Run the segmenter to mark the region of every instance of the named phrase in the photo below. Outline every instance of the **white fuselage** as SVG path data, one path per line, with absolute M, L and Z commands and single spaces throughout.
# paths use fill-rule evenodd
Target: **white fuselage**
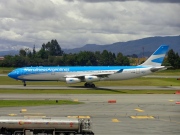
M 113 71 L 105 70 L 101 70 L 95 71 L 95 70 L 93 71 L 71 71 L 59 72 L 55 72 L 37 73 L 33 73 L 33 71 L 30 72 L 32 73 L 27 74 L 23 74 L 19 76 L 18 75 L 18 79 L 22 80 L 31 81 L 62 81 L 66 81 L 66 80 L 65 76 L 69 76 L 73 75 L 73 76 L 77 75 L 77 76 L 82 74 L 87 76 L 89 75 L 96 74 L 104 72 L 111 72 Z M 111 74 L 107 76 L 103 77 L 100 78 L 100 81 L 107 80 L 124 80 L 133 78 L 137 78 L 138 77 L 147 75 L 153 73 L 150 71 L 150 67 L 146 67 L 148 68 L 140 68 L 128 69 L 124 69 L 121 73 L 117 73 Z

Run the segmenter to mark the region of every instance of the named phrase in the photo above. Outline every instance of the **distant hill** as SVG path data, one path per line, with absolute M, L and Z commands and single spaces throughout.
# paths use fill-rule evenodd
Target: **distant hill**
M 17 50 L 11 50 L 7 51 L 0 51 L 0 56 L 10 55 L 14 55 L 19 54 L 19 51 Z
M 172 49 L 180 54 L 180 36 L 168 36 L 164 37 L 151 37 L 135 40 L 124 42 L 119 42 L 107 45 L 100 45 L 92 44 L 88 44 L 82 47 L 73 49 L 64 49 L 62 50 L 66 53 L 78 53 L 81 51 L 94 51 L 92 52 L 98 51 L 102 52 L 103 50 L 107 50 L 112 52 L 116 54 L 120 52 L 124 54 L 122 55 L 129 55 L 136 54 L 139 56 L 143 56 L 143 47 L 144 49 L 144 56 L 150 56 L 160 45 L 165 44 L 170 46 L 170 49 Z M 11 50 L 9 51 L 0 51 L 0 56 L 9 55 L 14 55 L 19 53 L 19 51 Z
M 140 56 L 142 56 L 143 54 L 143 47 L 144 49 L 144 55 L 146 56 L 148 56 L 156 50 L 160 45 L 165 44 L 170 46 L 170 49 L 172 49 L 180 54 L 180 36 L 168 36 L 164 37 L 151 37 L 135 40 L 124 42 L 119 42 L 107 45 L 100 45 L 92 44 L 88 44 L 80 48 L 70 49 L 64 49 L 63 51 L 66 53 L 77 53 L 81 51 L 91 51 L 95 52 L 96 51 L 100 51 L 107 50 L 117 54 L 117 53 L 122 52 L 124 56 L 125 55 L 129 55 L 136 54 Z

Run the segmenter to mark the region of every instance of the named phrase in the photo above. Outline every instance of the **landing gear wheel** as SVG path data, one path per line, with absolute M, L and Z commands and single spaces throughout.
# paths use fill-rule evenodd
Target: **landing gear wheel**
M 22 82 L 24 83 L 23 86 L 26 86 L 26 82 L 24 81 Z
M 95 84 L 91 84 L 91 86 L 90 84 L 91 88 L 95 88 Z
M 90 88 L 95 88 L 95 84 L 91 83 L 87 83 L 87 81 L 84 85 L 85 87 Z
M 65 133 L 59 133 L 59 135 L 65 135 Z
M 76 135 L 74 133 L 70 133 L 67 135 Z
M 87 87 L 88 87 L 88 83 L 85 83 L 84 86 Z
M 16 135 L 22 135 L 22 133 L 21 132 L 17 132 L 17 133 L 14 134 Z
M 90 84 L 86 82 L 84 85 L 87 89 L 88 88 L 91 86 Z

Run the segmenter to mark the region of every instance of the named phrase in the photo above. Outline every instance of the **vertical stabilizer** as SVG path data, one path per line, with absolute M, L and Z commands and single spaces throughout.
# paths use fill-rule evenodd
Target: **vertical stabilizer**
M 169 46 L 167 45 L 161 45 L 147 60 L 142 64 L 140 65 L 152 66 L 156 66 L 154 67 L 158 66 L 162 66 L 161 65 L 168 50 Z

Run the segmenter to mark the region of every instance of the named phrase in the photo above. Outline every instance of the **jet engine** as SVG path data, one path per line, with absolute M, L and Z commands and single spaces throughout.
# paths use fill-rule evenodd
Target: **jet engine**
M 85 76 L 85 82 L 93 82 L 101 80 L 100 79 L 100 77 L 96 76 Z
M 78 78 L 66 78 L 66 83 L 70 84 L 73 83 L 78 83 L 82 81 Z

